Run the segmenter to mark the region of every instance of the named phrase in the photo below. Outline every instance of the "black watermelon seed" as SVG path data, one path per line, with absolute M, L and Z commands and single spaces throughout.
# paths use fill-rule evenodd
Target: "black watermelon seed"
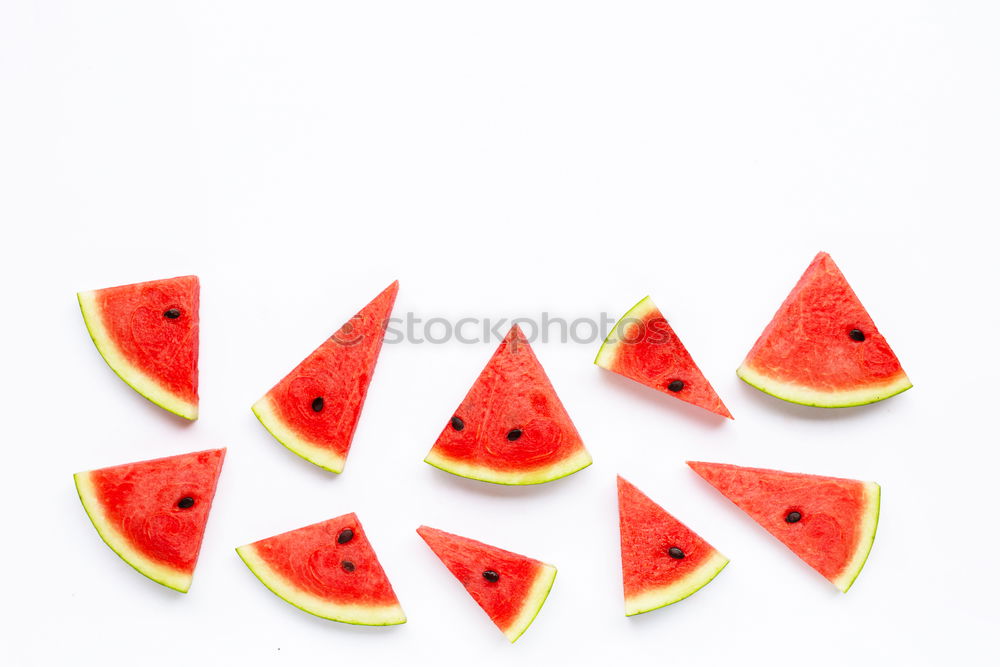
M 318 413 L 322 411 L 324 407 L 325 403 L 323 397 L 316 397 L 312 402 L 311 406 L 313 411 Z
M 849 336 L 853 341 L 863 342 L 865 339 L 865 334 L 859 329 L 853 329 L 849 332 Z
M 453 416 L 451 419 L 451 425 L 454 430 L 459 431 L 464 429 L 465 425 L 463 420 L 457 416 Z
M 686 556 L 683 550 L 677 547 L 671 547 L 668 551 L 671 558 L 678 559 L 682 559 Z
M 669 391 L 673 392 L 677 392 L 681 391 L 684 387 L 684 382 L 680 380 L 674 380 L 669 383 L 667 387 Z
M 356 568 L 354 563 L 350 561 L 344 560 L 341 564 L 342 569 L 347 572 L 353 572 Z
M 353 539 L 354 535 L 353 530 L 348 528 L 341 531 L 338 536 L 337 541 L 340 544 L 345 544 L 349 542 Z
M 511 429 L 507 434 L 507 441 L 516 441 L 521 437 L 523 433 L 521 429 Z
M 188 509 L 194 506 L 195 500 L 191 497 L 183 497 L 178 501 L 177 506 L 182 509 Z
M 498 581 L 500 577 L 499 573 L 494 570 L 485 570 L 483 574 L 484 579 L 492 583 L 494 583 Z
M 176 319 L 180 317 L 181 313 L 179 309 L 175 308 L 167 309 L 163 314 L 165 318 L 172 319 Z
M 786 515 L 785 520 L 788 523 L 796 523 L 800 521 L 802 517 L 801 513 L 796 511 L 791 511 Z

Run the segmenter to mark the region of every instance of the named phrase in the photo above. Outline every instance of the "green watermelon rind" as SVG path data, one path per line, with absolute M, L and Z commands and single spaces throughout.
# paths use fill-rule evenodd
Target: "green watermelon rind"
M 128 361 L 118 346 L 113 340 L 103 323 L 95 297 L 94 291 L 76 293 L 83 318 L 89 334 L 100 354 L 111 369 L 130 387 L 149 401 L 171 413 L 192 421 L 198 419 L 198 404 L 179 397 L 165 388 L 156 380 Z
M 90 471 L 74 474 L 74 480 L 79 498 L 89 518 L 105 544 L 125 562 L 144 576 L 166 587 L 187 594 L 193 578 L 192 574 L 183 572 L 164 564 L 152 560 L 133 547 L 125 536 L 107 519 L 100 500 L 97 495 L 90 480 Z
M 520 612 L 514 622 L 506 629 L 500 629 L 511 643 L 519 639 L 535 620 L 552 589 L 557 573 L 557 568 L 552 565 L 543 563 L 542 568 L 532 585 L 525 599 Z
M 595 358 L 594 363 L 602 368 L 611 370 L 621 345 L 620 329 L 624 324 L 626 320 L 644 320 L 646 316 L 657 308 L 648 295 L 647 295 L 626 312 L 615 324 L 603 342 Z M 618 340 L 611 340 L 618 333 Z
M 282 445 L 300 457 L 328 471 L 339 474 L 343 471 L 347 458 L 309 441 L 299 436 L 292 427 L 282 420 L 273 406 L 269 396 L 264 396 L 256 403 L 251 408 L 254 414 L 267 431 Z
M 855 407 L 875 403 L 895 396 L 913 387 L 908 377 L 903 373 L 890 382 L 875 384 L 854 389 L 838 391 L 822 391 L 794 383 L 776 379 L 760 372 L 745 362 L 737 370 L 738 377 L 749 385 L 773 397 L 792 403 L 811 407 L 830 408 L 838 408 Z
M 438 454 L 432 449 L 424 460 L 428 464 L 443 471 L 465 478 L 502 485 L 513 486 L 534 485 L 558 480 L 580 471 L 593 463 L 593 459 L 586 449 L 582 448 L 566 458 L 547 466 L 526 471 L 505 471 L 483 466 L 466 463 Z
M 696 569 L 683 578 L 668 585 L 657 587 L 640 594 L 625 598 L 625 616 L 632 616 L 662 608 L 680 601 L 689 597 L 710 583 L 729 563 L 729 559 L 717 551 L 713 550 L 712 554 Z
M 844 593 L 847 593 L 860 574 L 870 554 L 876 535 L 880 513 L 881 486 L 874 482 L 866 482 L 866 487 L 869 497 L 867 510 L 863 515 L 863 522 L 860 529 L 862 536 L 850 562 L 839 575 L 830 581 Z
M 236 553 L 258 580 L 269 590 L 284 601 L 301 610 L 317 617 L 352 625 L 377 626 L 386 626 L 404 624 L 407 620 L 400 605 L 376 605 L 372 606 L 335 603 L 316 596 L 295 586 L 270 567 L 266 562 L 257 555 L 253 543 L 236 548 Z

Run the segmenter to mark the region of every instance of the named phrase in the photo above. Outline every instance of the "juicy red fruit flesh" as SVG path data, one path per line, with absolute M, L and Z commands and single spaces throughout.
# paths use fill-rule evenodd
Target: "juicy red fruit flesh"
M 521 330 L 515 325 L 501 344 L 435 442 L 434 450 L 448 459 L 476 464 L 493 470 L 506 471 L 530 470 L 563 460 L 583 448 L 582 440 Z
M 89 477 L 108 519 L 127 539 L 133 547 L 147 557 L 186 572 L 194 570 L 215 491 L 219 469 L 225 454 L 225 450 L 213 450 L 91 471 Z M 188 507 L 181 507 L 184 498 L 191 498 L 194 502 Z
M 188 402 L 197 403 L 198 397 L 199 313 L 199 282 L 197 276 L 185 276 L 171 279 L 126 285 L 98 290 L 94 294 L 102 322 L 110 337 L 127 361 L 155 379 L 176 396 Z M 177 310 L 177 318 L 168 313 Z
M 366 534 L 356 516 L 350 514 L 261 540 L 254 544 L 256 554 L 283 578 L 302 590 L 323 599 L 346 604 L 356 603 L 368 605 L 397 605 L 398 601 L 393 589 L 374 553 Z M 346 540 L 346 531 L 350 531 L 350 538 Z
M 814 390 L 833 392 L 892 382 L 904 374 L 899 360 L 829 254 L 821 251 L 813 260 L 746 357 L 745 364 L 772 379 L 792 383 L 803 383 Z

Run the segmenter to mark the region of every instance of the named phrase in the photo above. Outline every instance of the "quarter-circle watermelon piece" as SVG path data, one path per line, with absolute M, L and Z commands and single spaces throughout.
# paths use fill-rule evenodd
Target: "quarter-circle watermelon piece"
M 506 336 L 444 428 L 425 460 L 430 465 L 460 476 L 498 484 L 521 485 L 544 483 L 572 474 L 590 465 L 592 460 L 575 427 L 521 329 L 516 324 Z
M 728 559 L 706 541 L 649 498 L 632 484 L 618 476 L 618 493 L 622 566 L 626 616 L 630 616 L 658 609 L 689 597 L 712 581 L 728 563 Z
M 285 601 L 306 612 L 327 619 L 355 625 L 385 626 L 406 623 L 406 618 L 393 589 L 356 515 L 351 513 L 267 538 L 238 548 L 237 554 L 258 579 L 270 590 Z
M 191 420 L 198 418 L 199 291 L 199 282 L 197 276 L 182 276 L 77 293 L 82 314 L 89 333 L 100 354 L 119 377 L 140 394 L 155 404 L 175 414 Z
M 843 592 L 847 592 L 863 568 L 873 544 L 878 523 L 880 500 L 880 486 L 873 482 L 703 462 L 687 462 L 690 467 L 786 546 Z
M 537 560 L 471 539 L 421 525 L 417 532 L 512 644 L 524 633 L 536 617 L 548 596 L 557 572 L 555 567 Z
M 289 373 L 252 406 L 253 413 L 278 442 L 301 457 L 331 472 L 339 473 L 343 470 L 380 352 L 386 329 L 398 290 L 398 282 L 393 282 Z
M 595 364 L 664 393 L 729 419 L 733 417 L 668 322 L 648 295 L 630 309 L 616 324 L 604 341 L 595 360 Z
M 142 574 L 167 587 L 186 593 L 189 589 L 197 562 L 225 453 L 225 448 L 191 453 L 76 473 L 74 479 L 79 496 L 84 508 L 104 542 L 126 562 Z
M 848 407 L 873 403 L 897 395 L 913 386 L 893 351 L 829 254 L 821 252 L 815 257 L 754 345 L 737 371 L 738 377 L 761 391 L 789 402 L 818 407 Z

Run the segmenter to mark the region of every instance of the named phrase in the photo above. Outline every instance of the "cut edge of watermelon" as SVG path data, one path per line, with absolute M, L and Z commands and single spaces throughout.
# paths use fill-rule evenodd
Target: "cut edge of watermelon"
M 398 625 L 406 622 L 406 617 L 400 605 L 364 605 L 335 603 L 302 590 L 290 583 L 280 574 L 272 568 L 258 555 L 254 543 L 235 548 L 236 553 L 248 568 L 261 583 L 279 598 L 303 611 L 322 618 L 353 625 L 380 626 Z
M 881 490 L 880 485 L 874 482 L 864 482 L 867 498 L 867 507 L 862 519 L 861 534 L 857 548 L 850 561 L 841 573 L 830 581 L 844 593 L 847 593 L 859 575 L 865 564 L 872 548 L 877 530 L 880 511 L 880 502 Z
M 424 460 L 428 464 L 443 471 L 465 478 L 503 485 L 531 485 L 549 482 L 571 475 L 591 465 L 594 461 L 588 451 L 582 447 L 579 451 L 551 465 L 527 471 L 501 471 L 485 466 L 471 464 L 441 455 L 432 449 Z
M 129 386 L 152 403 L 170 412 L 186 419 L 194 421 L 198 418 L 198 404 L 180 397 L 166 389 L 155 379 L 128 361 L 118 346 L 111 338 L 102 320 L 99 307 L 96 300 L 94 291 L 76 293 L 83 318 L 89 334 L 100 354 L 111 369 Z
M 92 470 L 74 474 L 74 480 L 79 497 L 87 514 L 98 533 L 107 546 L 129 565 L 148 578 L 166 587 L 187 594 L 194 575 L 152 560 L 132 547 L 126 537 L 108 520 L 102 504 L 96 493 L 90 477 Z
M 506 629 L 501 629 L 509 641 L 513 644 L 528 629 L 541 610 L 553 586 L 557 573 L 557 568 L 553 565 L 542 563 L 540 571 L 536 577 L 517 617 Z
M 680 601 L 692 595 L 712 581 L 729 563 L 729 559 L 714 549 L 712 554 L 703 564 L 683 578 L 666 586 L 660 587 L 629 597 L 625 597 L 625 616 L 631 616 L 655 610 Z
M 346 457 L 311 442 L 300 437 L 278 414 L 272 405 L 269 397 L 265 396 L 252 406 L 253 413 L 269 433 L 282 445 L 302 458 L 324 469 L 334 473 L 341 473 L 345 465 Z
M 837 408 L 861 406 L 881 401 L 904 392 L 913 386 L 907 375 L 901 372 L 899 376 L 889 382 L 856 389 L 840 391 L 822 391 L 795 383 L 776 379 L 760 372 L 744 362 L 737 370 L 738 377 L 751 386 L 771 396 L 793 403 L 812 407 Z
M 611 341 L 612 336 L 619 332 L 619 328 L 626 319 L 643 319 L 656 308 L 648 294 L 638 302 L 621 317 L 616 322 L 602 344 L 595 358 L 594 363 L 602 368 L 611 370 L 622 344 L 623 337 L 619 335 L 617 341 Z

